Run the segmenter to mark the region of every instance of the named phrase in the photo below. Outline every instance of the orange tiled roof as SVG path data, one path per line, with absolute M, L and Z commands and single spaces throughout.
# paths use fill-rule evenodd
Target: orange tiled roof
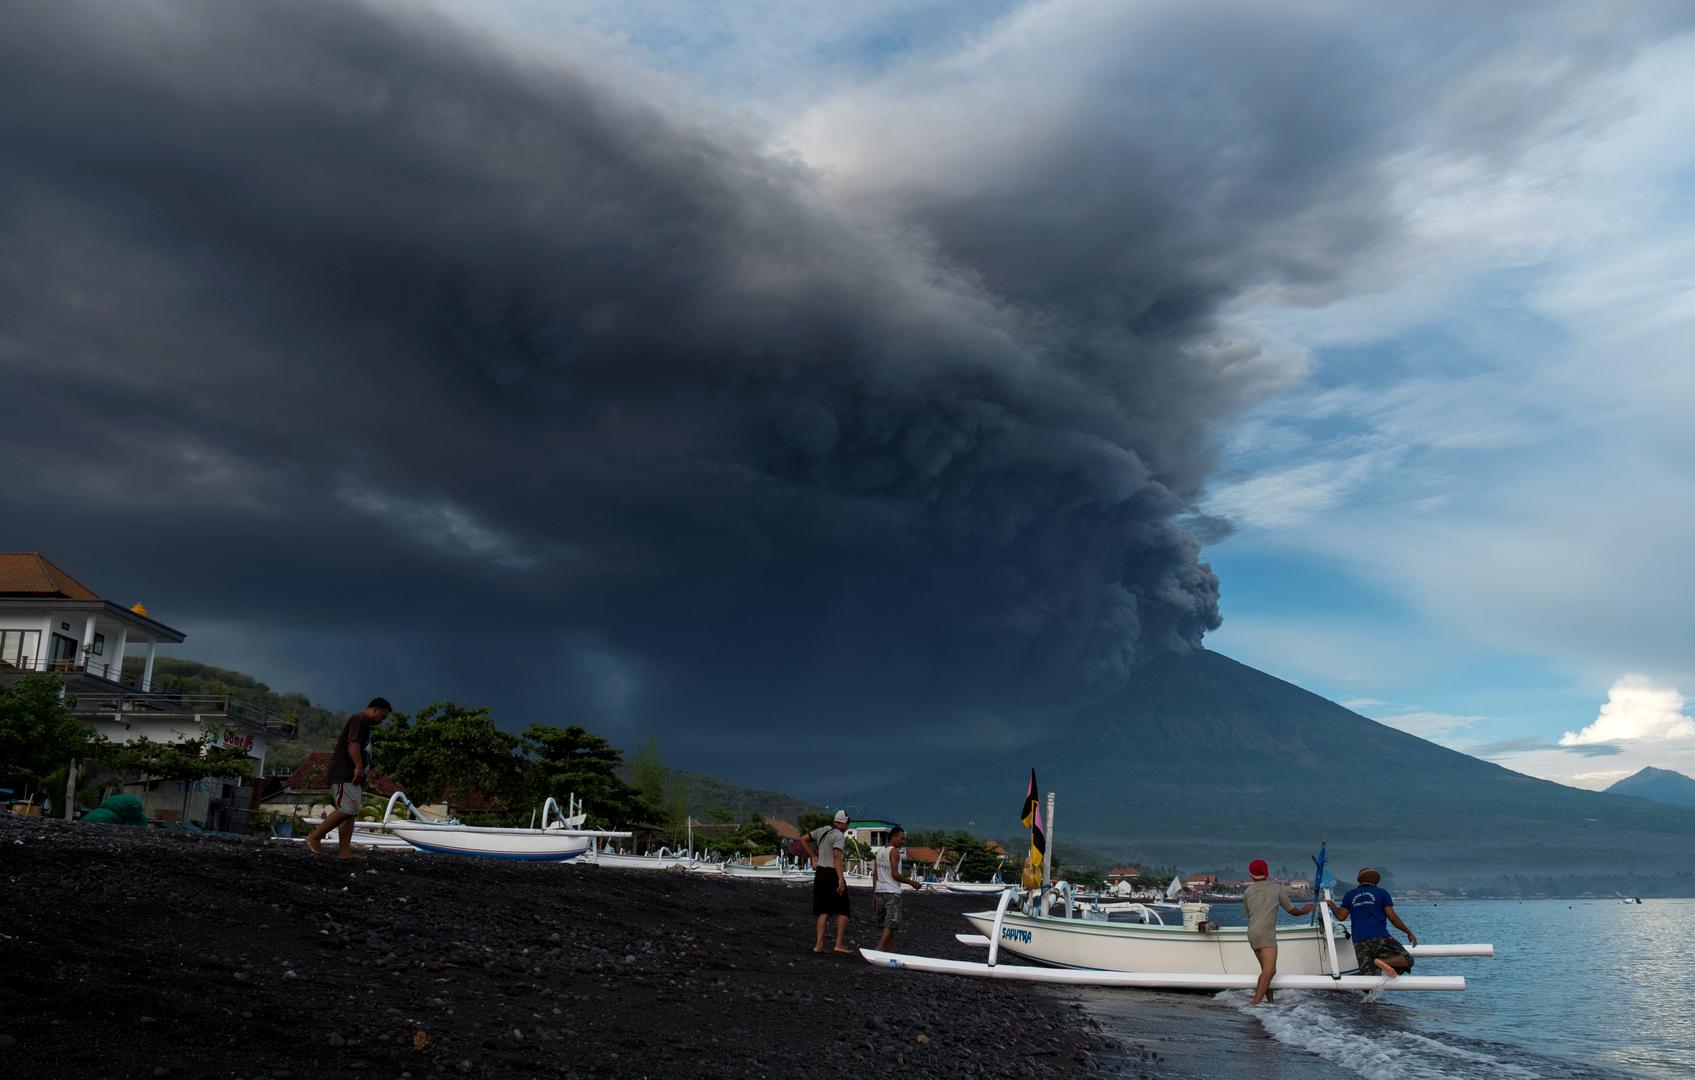
M 1115 877 L 1132 878 L 1140 876 L 1140 872 L 1139 868 L 1127 866 L 1114 867 L 1114 868 L 1108 872 L 1107 877 Z
M 775 817 L 767 816 L 763 818 L 765 824 L 774 830 L 781 839 L 790 840 L 799 839 L 800 832 L 797 826 L 787 821 Z
M 933 864 L 942 856 L 942 850 L 937 848 L 909 846 L 905 848 L 905 859 L 910 863 L 924 863 Z
M 101 601 L 101 597 L 39 554 L 32 552 L 0 553 L 0 596 L 16 598 L 25 597 L 53 598 L 83 601 Z
M 287 791 L 327 791 L 331 785 L 327 778 L 327 772 L 333 755 L 333 751 L 312 751 L 307 754 L 300 765 L 291 773 L 284 786 Z M 386 797 L 401 789 L 399 785 L 374 769 L 369 775 L 365 787 L 372 793 Z

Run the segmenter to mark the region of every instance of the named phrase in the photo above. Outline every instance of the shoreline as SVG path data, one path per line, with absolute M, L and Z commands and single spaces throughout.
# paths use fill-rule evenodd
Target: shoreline
M 1160 1076 L 1153 1047 L 1118 1024 L 1106 1034 L 1073 994 L 1026 986 L 891 972 L 848 957 L 811 955 L 810 887 L 674 873 L 379 852 L 349 865 L 264 839 L 169 833 L 0 815 L 0 869 L 8 886 L 0 926 L 12 976 L 0 989 L 0 1051 L 20 1074 L 66 1077 L 191 1077 L 287 1080 L 333 1071 L 395 1076 L 859 1076 L 913 1065 L 936 1077 Z M 971 957 L 952 937 L 981 898 L 908 893 L 898 948 L 942 956 Z M 874 945 L 870 894 L 855 892 L 849 945 Z

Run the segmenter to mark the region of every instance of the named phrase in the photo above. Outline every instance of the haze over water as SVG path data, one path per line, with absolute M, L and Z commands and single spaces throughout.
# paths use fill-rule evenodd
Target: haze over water
M 1687 1077 L 1695 1074 L 1695 966 L 1680 947 L 1689 918 L 1695 917 L 1695 900 L 1646 900 L 1640 907 L 1613 900 L 1407 902 L 1397 907 L 1423 943 L 1491 942 L 1497 947 L 1494 959 L 1422 960 L 1418 974 L 1465 974 L 1469 988 L 1463 993 L 1404 994 L 1365 1004 L 1354 994 L 1284 993 L 1274 1008 L 1246 1010 L 1247 993 L 1230 992 L 1207 998 L 1134 992 L 1092 992 L 1079 995 L 1100 1021 L 1126 1040 L 1152 1044 L 1167 1060 L 1159 1075 L 1300 1078 L 1359 1076 L 1374 1079 L 1493 1077 L 1527 1078 Z M 1239 910 L 1228 906 L 1213 909 L 1223 922 L 1239 921 Z M 1169 1031 L 1169 1042 L 1147 1042 L 1152 1028 Z M 1262 1031 L 1274 1040 L 1278 1053 L 1257 1038 Z

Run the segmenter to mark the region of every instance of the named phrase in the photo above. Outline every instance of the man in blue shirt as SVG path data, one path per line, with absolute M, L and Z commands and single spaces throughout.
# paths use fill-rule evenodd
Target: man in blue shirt
M 1327 899 L 1333 914 L 1342 921 L 1352 917 L 1353 940 L 1356 959 L 1361 974 L 1378 973 L 1392 978 L 1412 968 L 1414 959 L 1388 932 L 1387 924 L 1391 923 L 1406 935 L 1410 944 L 1416 947 L 1417 939 L 1395 912 L 1390 894 L 1379 885 L 1381 875 L 1369 867 L 1361 870 L 1357 876 L 1358 886 L 1346 894 L 1340 903 Z

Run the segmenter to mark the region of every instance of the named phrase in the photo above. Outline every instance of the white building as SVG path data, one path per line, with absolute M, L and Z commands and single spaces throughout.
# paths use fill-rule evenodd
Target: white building
M 172 743 L 212 737 L 218 745 L 242 747 L 255 759 L 255 775 L 261 773 L 267 749 L 275 740 L 295 738 L 293 728 L 230 695 L 180 695 L 155 692 L 153 675 L 157 646 L 181 643 L 186 635 L 152 618 L 139 602 L 128 607 L 104 598 L 37 553 L 0 553 L 0 680 L 14 679 L 33 671 L 57 675 L 74 701 L 72 711 L 108 739 L 122 743 L 145 737 L 151 741 Z M 187 799 L 189 819 L 203 820 L 213 800 L 234 808 L 251 789 L 228 781 L 202 781 Z M 143 804 L 170 812 L 184 803 L 181 785 L 170 792 L 143 794 Z

